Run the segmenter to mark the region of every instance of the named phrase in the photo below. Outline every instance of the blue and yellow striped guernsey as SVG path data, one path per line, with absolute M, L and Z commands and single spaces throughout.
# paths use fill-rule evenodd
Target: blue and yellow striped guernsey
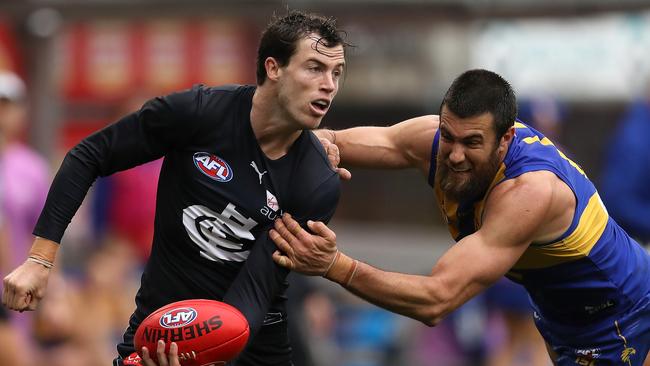
M 624 312 L 650 292 L 650 256 L 610 218 L 594 186 L 580 167 L 557 149 L 550 140 L 537 131 L 521 122 L 515 122 L 515 134 L 507 153 L 492 183 L 492 187 L 504 181 L 532 171 L 544 170 L 553 172 L 572 189 L 576 197 L 577 204 L 572 223 L 565 233 L 550 243 L 531 244 L 507 275 L 511 279 L 525 286 L 530 295 L 536 310 L 549 322 L 566 325 L 586 325 L 596 321 L 606 321 L 614 314 Z M 481 225 L 485 198 L 471 202 L 452 202 L 446 199 L 434 180 L 439 137 L 439 130 L 434 137 L 429 183 L 433 186 L 442 212 L 447 221 L 449 230 L 456 241 L 476 231 Z

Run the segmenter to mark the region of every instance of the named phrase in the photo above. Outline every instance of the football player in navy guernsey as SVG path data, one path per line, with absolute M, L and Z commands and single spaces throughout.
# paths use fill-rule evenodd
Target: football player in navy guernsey
M 291 348 L 288 340 L 284 294 L 288 271 L 274 263 L 271 256 L 276 247 L 267 234 L 274 220 L 285 211 L 291 211 L 303 224 L 308 220 L 328 221 L 334 213 L 339 197 L 339 175 L 331 166 L 322 145 L 310 130 L 318 127 L 337 93 L 344 70 L 346 41 L 333 19 L 291 10 L 287 15 L 273 19 L 262 35 L 258 51 L 256 86 L 231 85 L 218 87 L 197 86 L 189 90 L 150 100 L 140 109 L 86 138 L 68 152 L 53 182 L 44 208 L 33 233 L 36 237 L 28 259 L 4 279 L 3 304 L 16 311 L 34 310 L 44 295 L 49 274 L 64 231 L 96 178 L 164 157 L 159 180 L 152 251 L 141 278 L 141 286 L 136 297 L 136 307 L 118 350 L 116 365 L 153 364 L 148 352 L 158 352 L 160 365 L 179 365 L 175 344 L 167 358 L 163 345 L 156 350 L 146 350 L 141 361 L 134 352 L 133 337 L 139 324 L 147 315 L 166 304 L 184 299 L 201 298 L 222 300 L 236 307 L 247 317 L 251 330 L 251 340 L 234 365 L 291 365 Z
M 339 145 L 341 162 L 365 167 L 416 168 L 423 172 L 434 192 L 452 237 L 457 241 L 436 263 L 428 277 L 383 271 L 349 257 L 337 250 L 335 234 L 322 223 L 310 222 L 309 227 L 316 235 L 310 234 L 286 213 L 270 236 L 282 251 L 274 254 L 278 263 L 303 273 L 324 276 L 374 304 L 432 325 L 505 275 L 524 286 L 530 295 L 536 326 L 545 340 L 553 362 L 558 365 L 642 365 L 650 348 L 650 256 L 608 214 L 595 188 L 581 167 L 560 151 L 548 138 L 516 118 L 516 98 L 508 82 L 495 73 L 485 70 L 470 70 L 460 75 L 446 92 L 438 115 L 417 117 L 388 127 L 359 127 L 341 131 L 324 131 L 322 135 Z

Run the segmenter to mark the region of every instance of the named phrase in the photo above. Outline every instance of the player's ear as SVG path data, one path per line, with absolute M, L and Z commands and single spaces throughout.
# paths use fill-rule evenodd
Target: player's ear
M 267 76 L 267 78 L 273 81 L 277 81 L 280 75 L 281 69 L 280 65 L 275 58 L 271 57 L 267 57 L 264 63 L 265 68 Z
M 509 143 L 512 139 L 514 137 L 515 131 L 515 127 L 513 126 L 507 130 L 501 138 L 499 142 L 499 149 L 498 147 L 499 152 L 501 152 L 506 150 Z

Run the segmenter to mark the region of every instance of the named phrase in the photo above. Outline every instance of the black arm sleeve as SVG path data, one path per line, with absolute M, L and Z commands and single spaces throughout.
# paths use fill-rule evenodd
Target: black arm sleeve
M 195 134 L 201 124 L 196 112 L 201 102 L 201 90 L 195 89 L 150 100 L 139 111 L 129 115 L 84 139 L 67 153 L 52 183 L 45 204 L 35 228 L 33 234 L 59 243 L 64 232 L 85 197 L 87 192 L 98 176 L 106 176 L 118 171 L 125 170 L 162 157 L 168 151 L 184 144 Z
M 224 297 L 225 302 L 239 309 L 249 322 L 250 332 L 249 344 L 261 327 L 265 317 L 274 299 L 286 287 L 285 283 L 289 270 L 277 265 L 272 259 L 272 253 L 278 248 L 270 238 L 266 229 L 257 240 L 248 258 Z M 335 211 L 339 196 L 339 180 L 338 175 L 332 175 L 310 195 L 311 199 L 300 204 L 292 214 L 297 221 L 305 228 L 307 220 L 311 220 L 329 222 Z

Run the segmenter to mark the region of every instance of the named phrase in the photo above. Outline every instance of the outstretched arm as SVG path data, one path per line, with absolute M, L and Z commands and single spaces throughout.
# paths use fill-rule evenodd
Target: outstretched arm
M 342 165 L 376 168 L 398 169 L 405 168 L 417 168 L 428 173 L 431 156 L 431 148 L 434 136 L 438 128 L 438 116 L 432 115 L 426 115 L 407 120 L 388 127 L 375 127 L 365 126 L 336 131 L 330 130 L 320 130 L 314 131 L 319 138 L 323 138 L 338 146 Z
M 374 304 L 421 321 L 429 325 L 435 325 L 446 315 L 503 276 L 516 262 L 539 233 L 539 229 L 549 218 L 549 209 L 553 194 L 547 179 L 531 176 L 522 181 L 507 181 L 496 187 L 487 202 L 484 223 L 481 229 L 463 239 L 447 251 L 433 268 L 429 277 L 384 271 L 355 260 L 336 250 L 336 235 L 322 223 L 310 222 L 309 227 L 315 235 L 310 234 L 298 226 L 288 215 L 276 222 L 275 228 L 270 235 L 283 253 L 275 252 L 274 259 L 279 264 L 308 275 L 321 275 L 340 284 L 350 291 Z M 533 193 L 537 198 L 534 203 L 528 199 Z
M 62 237 L 65 230 L 83 201 L 90 187 L 98 176 L 105 176 L 161 157 L 168 151 L 189 141 L 196 133 L 199 123 L 188 124 L 200 100 L 195 89 L 161 98 L 152 99 L 139 111 L 126 116 L 115 123 L 87 137 L 68 152 L 57 173 L 52 184 L 42 211 L 33 233 L 37 236 L 32 246 L 29 259 L 4 278 L 3 304 L 14 311 L 34 310 L 45 291 L 48 276 Z

